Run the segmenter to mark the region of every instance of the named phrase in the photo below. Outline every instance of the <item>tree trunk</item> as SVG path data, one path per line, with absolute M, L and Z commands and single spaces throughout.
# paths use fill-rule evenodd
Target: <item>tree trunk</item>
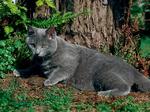
M 119 31 L 118 29 L 124 19 L 125 15 L 124 17 L 125 7 L 128 5 L 126 4 L 125 4 L 127 1 L 124 3 L 124 0 L 113 0 L 112 2 L 108 1 L 108 5 L 103 5 L 102 0 L 56 0 L 56 7 L 61 11 L 66 11 L 71 10 L 77 13 L 86 9 L 88 9 L 92 12 L 88 14 L 90 15 L 84 15 L 80 16 L 74 20 L 71 24 L 67 26 L 67 31 L 65 31 L 65 39 L 72 42 L 72 43 L 84 45 L 90 48 L 94 48 L 103 50 L 105 52 L 112 52 L 110 51 L 114 45 L 114 42 L 119 39 Z

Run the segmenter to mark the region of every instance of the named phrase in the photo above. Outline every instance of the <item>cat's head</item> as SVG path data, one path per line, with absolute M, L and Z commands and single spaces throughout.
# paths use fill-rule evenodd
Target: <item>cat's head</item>
M 26 40 L 27 43 L 31 50 L 34 56 L 35 55 L 36 55 L 40 57 L 43 57 L 47 55 L 52 55 L 57 49 L 57 43 L 56 36 L 57 38 L 56 32 L 54 27 L 46 29 L 44 29 L 33 27 L 29 27 L 28 30 L 28 36 Z

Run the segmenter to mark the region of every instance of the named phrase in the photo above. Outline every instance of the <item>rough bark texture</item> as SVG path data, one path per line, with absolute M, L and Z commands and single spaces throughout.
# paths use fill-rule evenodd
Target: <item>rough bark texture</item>
M 100 49 L 101 48 L 106 52 L 110 52 L 110 50 L 111 48 L 119 37 L 118 34 L 119 34 L 119 30 L 116 30 L 118 26 L 122 24 L 121 22 L 124 20 L 124 15 L 125 7 L 128 5 L 126 4 L 125 4 L 127 1 L 124 2 L 124 0 L 113 0 L 112 2 L 108 1 L 108 5 L 103 5 L 102 0 L 56 0 L 56 3 L 58 10 L 62 11 L 66 10 L 65 11 L 71 10 L 75 12 L 79 12 L 84 10 L 85 9 L 90 9 L 91 13 L 89 13 L 89 15 L 80 16 L 73 21 L 72 24 L 71 24 L 67 26 L 67 31 L 64 33 L 67 33 L 67 35 L 65 35 L 65 39 L 70 41 L 76 44 L 81 44 L 86 46 L 92 48 Z

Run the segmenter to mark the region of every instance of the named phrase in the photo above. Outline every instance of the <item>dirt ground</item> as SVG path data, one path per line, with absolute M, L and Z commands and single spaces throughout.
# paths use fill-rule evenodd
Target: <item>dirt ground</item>
M 41 93 L 42 93 L 43 89 L 47 88 L 48 89 L 52 88 L 50 87 L 45 87 L 43 86 L 43 82 L 45 79 L 41 77 L 37 76 L 35 76 L 28 78 L 23 79 L 25 78 L 23 78 L 15 77 L 11 75 L 9 75 L 6 79 L 2 79 L 1 82 L 1 87 L 3 88 L 7 88 L 11 82 L 12 79 L 17 79 L 17 83 L 18 81 L 19 83 L 21 87 L 22 88 L 18 88 L 18 89 L 18 91 L 20 91 L 19 89 L 21 89 L 23 88 L 28 91 L 28 95 L 32 97 L 33 98 L 41 98 L 43 97 Z M 96 92 L 79 91 L 74 89 L 73 88 L 74 102 L 83 102 L 83 103 L 87 102 L 91 102 L 95 103 L 100 102 L 105 102 L 103 101 L 110 103 L 118 99 L 126 97 L 127 96 L 116 97 L 112 97 L 98 96 Z M 131 92 L 128 96 L 133 96 L 135 101 L 140 103 L 141 102 L 146 102 L 150 101 L 150 93 Z M 70 87 L 63 84 L 57 84 L 56 86 L 60 88 L 64 88 L 67 91 Z

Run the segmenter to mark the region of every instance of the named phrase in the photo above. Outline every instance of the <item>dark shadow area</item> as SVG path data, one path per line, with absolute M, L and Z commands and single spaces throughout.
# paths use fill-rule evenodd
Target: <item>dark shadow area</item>
M 33 17 L 33 13 L 35 12 L 36 4 L 36 0 L 32 0 L 32 3 L 31 0 L 20 0 L 18 1 L 20 5 L 26 7 L 28 9 L 27 12 L 27 18 L 28 16 L 31 20 Z
M 41 64 L 43 60 L 42 58 L 34 56 L 35 57 L 31 60 L 28 59 L 20 61 L 18 59 L 16 63 L 17 67 L 17 71 L 20 75 L 20 77 L 25 78 L 27 78 L 34 75 L 38 75 L 42 77 L 47 77 L 45 76 L 44 76 L 43 69 L 41 65 Z
M 120 27 L 125 23 L 128 18 L 129 3 L 129 0 L 108 0 L 108 4 L 111 8 L 113 13 L 113 17 L 115 26 L 116 27 L 122 28 Z

